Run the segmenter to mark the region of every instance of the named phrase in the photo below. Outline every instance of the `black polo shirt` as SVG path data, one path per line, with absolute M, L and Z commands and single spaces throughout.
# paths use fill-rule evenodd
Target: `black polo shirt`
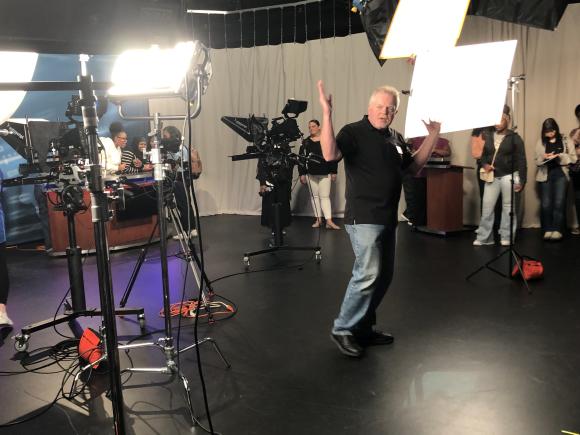
M 401 134 L 390 128 L 379 130 L 373 127 L 366 116 L 362 120 L 347 125 L 342 128 L 336 137 L 337 145 L 343 155 L 346 174 L 346 199 L 345 224 L 377 224 L 395 227 L 397 223 L 397 213 L 402 184 L 402 178 L 405 171 L 413 161 L 411 153 Z

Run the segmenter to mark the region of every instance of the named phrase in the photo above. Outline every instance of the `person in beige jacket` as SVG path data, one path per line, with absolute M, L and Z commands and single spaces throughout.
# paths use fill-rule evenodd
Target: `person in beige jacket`
M 561 240 L 563 236 L 566 206 L 566 196 L 569 177 L 568 165 L 576 163 L 577 158 L 572 141 L 568 141 L 566 137 L 561 134 L 557 122 L 552 118 L 548 118 L 542 123 L 541 137 L 536 146 L 535 158 L 537 167 L 536 180 L 540 184 L 541 200 L 541 211 L 542 225 L 544 232 L 544 240 Z

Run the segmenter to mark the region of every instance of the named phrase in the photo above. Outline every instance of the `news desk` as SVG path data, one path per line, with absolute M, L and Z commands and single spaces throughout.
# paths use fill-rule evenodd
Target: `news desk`
M 148 242 L 154 229 L 153 241 L 159 241 L 159 231 L 157 223 L 156 198 L 152 178 L 140 174 L 127 176 L 132 185 L 124 188 L 129 193 L 126 197 L 125 210 L 119 210 L 115 203 L 109 206 L 113 216 L 106 224 L 107 239 L 110 250 L 117 250 L 144 245 Z M 62 211 L 55 211 L 53 205 L 57 200 L 57 192 L 47 192 L 47 202 L 50 232 L 53 251 L 49 255 L 58 256 L 66 255 L 66 250 L 69 244 L 67 217 Z M 91 203 L 90 192 L 83 190 L 83 199 L 88 208 L 75 214 L 75 221 L 77 244 L 85 254 L 95 252 L 94 232 L 90 207 Z

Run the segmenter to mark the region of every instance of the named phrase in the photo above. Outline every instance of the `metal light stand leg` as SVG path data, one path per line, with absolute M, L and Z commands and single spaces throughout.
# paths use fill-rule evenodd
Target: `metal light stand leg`
M 164 191 L 164 168 L 157 139 L 152 149 L 151 160 L 154 166 L 154 175 L 157 191 L 157 206 L 159 219 L 160 241 L 160 255 L 162 282 L 164 320 L 164 336 L 156 342 L 149 342 L 124 345 L 120 345 L 117 349 L 128 351 L 133 349 L 154 347 L 162 351 L 165 356 L 165 367 L 135 367 L 127 368 L 122 372 L 141 373 L 156 373 L 169 375 L 173 377 L 178 375 L 184 388 L 193 427 L 197 425 L 198 421 L 194 411 L 191 399 L 191 391 L 189 385 L 189 381 L 180 369 L 177 363 L 177 352 L 172 334 L 170 300 L 169 287 L 167 253 L 167 225 L 164 213 L 165 196 Z M 160 119 L 158 114 L 154 114 L 155 135 L 159 134 Z
M 108 245 L 106 231 L 106 223 L 109 219 L 108 202 L 104 189 L 104 183 L 99 158 L 97 129 L 98 125 L 98 119 L 96 109 L 96 99 L 92 86 L 92 78 L 86 73 L 86 65 L 81 59 L 81 75 L 78 79 L 80 83 L 80 99 L 82 107 L 83 120 L 87 138 L 90 165 L 89 174 L 89 188 L 91 199 L 91 207 L 97 262 L 99 289 L 105 338 L 105 349 L 107 357 L 115 434 L 125 434 L 125 426 L 124 405 L 120 372 L 119 354 L 117 347 L 117 338 L 115 310 Z
M 202 286 L 207 278 L 200 274 L 196 268 L 196 264 L 201 272 L 201 265 L 194 253 L 191 241 L 188 237 L 186 239 L 186 234 L 176 213 L 174 208 L 169 208 L 169 211 L 175 226 L 176 233 L 182 235 L 179 239 L 183 253 L 184 251 L 185 259 L 191 269 L 194 276 L 197 287 L 200 291 L 201 297 L 201 301 L 197 301 L 203 306 L 211 319 L 211 295 L 206 295 Z M 223 354 L 217 342 L 212 337 L 206 337 L 182 349 L 178 350 L 179 353 L 183 353 L 193 349 L 197 346 L 205 343 L 209 343 L 213 345 L 214 349 L 227 368 L 230 368 L 231 366 Z

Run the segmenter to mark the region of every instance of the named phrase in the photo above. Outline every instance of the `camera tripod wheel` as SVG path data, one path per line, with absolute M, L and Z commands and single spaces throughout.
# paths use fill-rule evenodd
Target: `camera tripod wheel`
M 137 317 L 140 329 L 142 333 L 146 332 L 145 330 L 146 326 L 146 322 L 145 315 L 146 314 L 142 313 L 137 316 Z
M 25 352 L 27 351 L 29 347 L 29 343 L 30 335 L 25 335 L 19 334 L 13 337 L 14 341 L 15 339 L 14 347 L 17 352 Z
M 246 270 L 249 269 L 250 265 L 250 260 L 249 256 L 245 255 L 244 254 L 243 261 Z
M 316 264 L 320 264 L 322 257 L 321 250 L 317 250 L 316 252 L 315 250 L 315 261 L 318 263 Z

